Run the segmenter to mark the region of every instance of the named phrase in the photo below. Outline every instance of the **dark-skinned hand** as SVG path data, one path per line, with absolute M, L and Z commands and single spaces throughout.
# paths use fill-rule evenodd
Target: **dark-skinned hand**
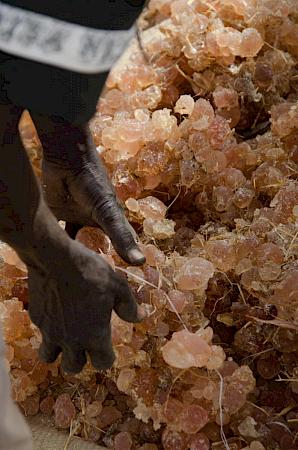
M 78 373 L 82 369 L 86 361 L 86 352 L 90 354 L 91 360 L 96 369 L 109 369 L 113 363 L 114 357 L 111 341 L 110 319 L 113 308 L 122 320 L 136 322 L 142 319 L 133 296 L 126 281 L 119 275 L 113 271 L 103 258 L 87 249 L 77 242 L 67 238 L 68 243 L 65 250 L 64 241 L 66 237 L 63 233 L 63 245 L 58 245 L 59 251 L 54 251 L 51 263 L 46 263 L 47 253 L 45 249 L 41 252 L 45 257 L 42 267 L 38 264 L 29 265 L 29 292 L 30 298 L 29 311 L 32 321 L 40 328 L 43 338 L 40 354 L 41 359 L 47 362 L 53 362 L 62 350 L 62 366 L 66 372 Z M 116 199 L 115 193 L 102 163 L 97 153 L 88 127 L 76 127 L 58 119 L 32 115 L 43 146 L 43 185 L 47 202 L 57 219 L 73 224 L 95 226 L 100 227 L 110 238 L 118 254 L 130 264 L 143 264 L 144 258 L 135 241 L 132 230 L 126 219 L 123 211 Z M 43 222 L 50 223 L 49 218 Z M 52 234 L 50 229 L 46 234 Z M 62 237 L 54 238 L 59 241 Z
M 40 329 L 44 340 L 40 348 L 40 356 L 43 361 L 49 363 L 55 361 L 60 352 L 62 352 L 62 367 L 66 372 L 77 373 L 81 371 L 86 362 L 86 351 L 90 356 L 94 368 L 101 370 L 110 368 L 114 360 L 114 353 L 112 348 L 110 319 L 113 309 L 120 318 L 129 322 L 138 322 L 143 318 L 141 309 L 137 304 L 125 280 L 111 269 L 109 265 L 97 254 L 87 249 L 78 242 L 71 240 L 66 252 L 61 255 L 63 259 L 63 265 L 59 264 L 41 268 L 29 266 L 29 293 L 30 297 L 29 312 L 31 319 Z

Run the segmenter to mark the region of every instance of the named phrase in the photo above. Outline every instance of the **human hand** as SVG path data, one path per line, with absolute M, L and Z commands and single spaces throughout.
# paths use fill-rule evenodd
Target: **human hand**
M 110 318 L 113 309 L 121 319 L 130 322 L 139 322 L 144 316 L 141 309 L 135 301 L 126 281 L 107 264 L 102 257 L 87 249 L 77 241 L 71 241 L 68 249 L 60 255 L 61 260 L 50 267 L 45 266 L 41 268 L 29 265 L 29 312 L 32 322 L 39 327 L 44 338 L 40 348 L 40 357 L 44 362 L 53 363 L 62 351 L 62 367 L 66 372 L 77 373 L 81 371 L 86 362 L 86 352 L 90 355 L 91 361 L 94 367 L 100 371 L 111 367 L 115 358 L 112 346 Z

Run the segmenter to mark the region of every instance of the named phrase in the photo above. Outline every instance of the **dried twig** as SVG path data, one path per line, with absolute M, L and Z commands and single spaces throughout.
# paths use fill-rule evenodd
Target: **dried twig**
M 284 320 L 279 319 L 269 320 L 265 320 L 252 316 L 246 316 L 249 318 L 257 322 L 269 325 L 272 325 L 283 328 L 290 329 L 297 331 L 298 331 L 298 326 L 293 323 L 288 322 Z
M 218 370 L 215 370 L 217 374 L 220 379 L 220 384 L 219 399 L 219 403 L 220 423 L 220 432 L 223 443 L 226 449 L 227 450 L 231 450 L 228 443 L 226 436 L 224 432 L 223 423 L 223 407 L 222 403 L 223 401 L 224 381 L 222 376 Z
M 134 274 L 129 271 L 128 270 L 118 266 L 115 266 L 116 269 L 123 272 L 141 282 L 155 289 L 159 290 L 158 286 L 157 286 Z M 181 316 L 177 310 L 175 306 L 168 295 L 164 292 L 168 302 L 186 331 L 189 331 Z

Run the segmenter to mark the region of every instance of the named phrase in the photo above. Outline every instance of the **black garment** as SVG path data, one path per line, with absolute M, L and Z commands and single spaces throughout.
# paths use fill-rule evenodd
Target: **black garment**
M 44 114 L 60 116 L 69 122 L 76 124 L 83 124 L 90 120 L 95 111 L 97 101 L 108 74 L 108 70 L 100 71 L 96 73 L 82 73 L 55 66 L 51 64 L 37 62 L 24 57 L 14 55 L 0 50 L 0 103 L 11 102 L 26 109 Z M 18 7 L 30 11 L 48 16 L 74 24 L 91 27 L 91 31 L 95 29 L 110 30 L 129 30 L 138 16 L 145 1 L 141 0 L 53 0 L 49 1 L 33 0 L 8 0 L 0 3 Z M 0 43 L 2 38 L 0 32 Z
M 107 72 L 95 74 L 82 74 L 23 59 L 0 52 L 0 103 L 13 103 L 25 109 L 43 114 L 63 117 L 66 121 L 75 124 L 83 124 L 89 121 L 95 113 L 97 102 L 108 74 Z
M 5 0 L 3 3 L 15 6 L 70 22 L 79 24 L 98 29 L 127 29 L 131 27 L 142 10 L 146 0 Z

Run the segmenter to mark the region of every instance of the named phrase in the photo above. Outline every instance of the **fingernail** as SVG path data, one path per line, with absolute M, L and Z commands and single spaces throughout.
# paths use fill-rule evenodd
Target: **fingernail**
M 137 248 L 134 248 L 128 251 L 128 256 L 132 263 L 139 264 L 143 264 L 145 261 L 146 260 L 142 252 Z

